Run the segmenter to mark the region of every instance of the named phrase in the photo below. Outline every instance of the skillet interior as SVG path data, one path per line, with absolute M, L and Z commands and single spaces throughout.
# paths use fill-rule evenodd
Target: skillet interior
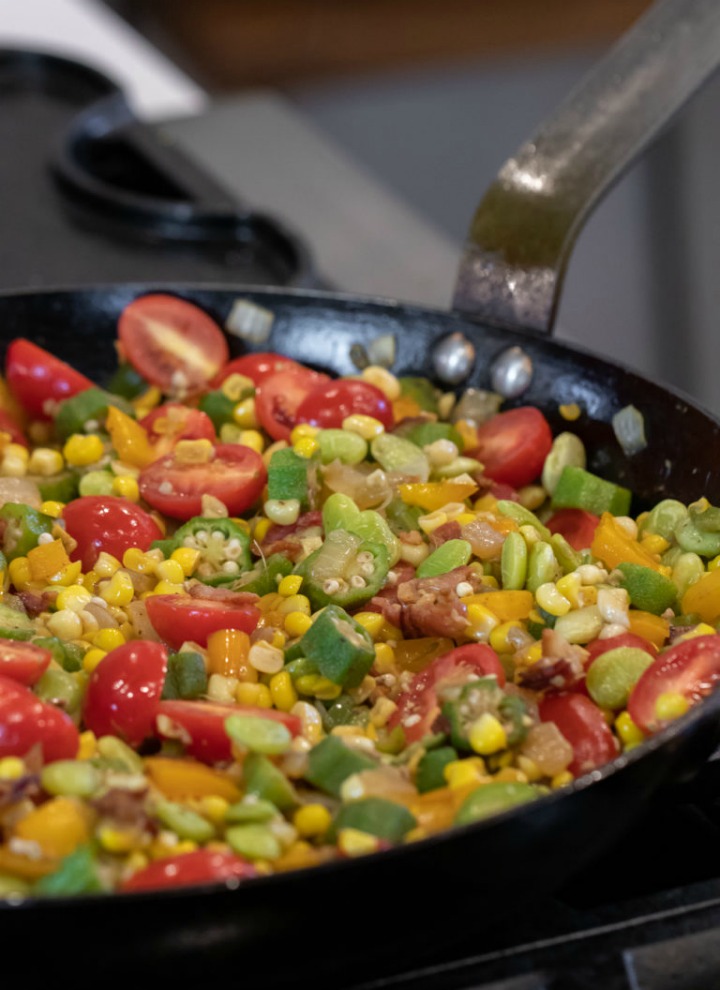
M 648 744 L 552 796 L 498 818 L 376 856 L 253 881 L 235 890 L 212 888 L 116 897 L 19 903 L 0 907 L 4 934 L 18 937 L 30 926 L 43 933 L 48 972 L 67 951 L 76 952 L 78 932 L 95 974 L 203 974 L 227 966 L 229 972 L 262 974 L 265 987 L 310 977 L 316 985 L 348 985 L 365 975 L 408 965 L 457 933 L 459 926 L 474 926 L 481 944 L 484 917 L 510 912 L 555 887 L 620 836 L 660 786 L 692 772 L 720 740 L 720 694 L 698 707 Z M 478 352 L 475 370 L 466 384 L 489 388 L 489 364 L 506 347 L 518 343 L 534 361 L 535 373 L 531 387 L 518 403 L 539 405 L 556 431 L 567 427 L 556 407 L 576 401 L 584 413 L 572 426 L 591 451 L 589 468 L 626 485 L 636 493 L 638 505 L 670 495 L 687 502 L 703 495 L 720 502 L 720 479 L 715 467 L 720 425 L 686 398 L 584 351 L 545 338 L 478 326 L 457 315 L 348 297 L 227 287 L 123 285 L 82 290 L 0 294 L 1 349 L 15 336 L 27 336 L 101 383 L 115 365 L 115 328 L 119 312 L 131 299 L 148 291 L 172 291 L 205 307 L 221 324 L 236 298 L 250 299 L 275 313 L 272 336 L 255 350 L 277 350 L 315 366 L 342 374 L 356 372 L 349 353 L 352 344 L 368 343 L 381 334 L 395 334 L 397 349 L 396 374 L 431 374 L 432 345 L 449 333 L 460 331 L 472 339 Z M 648 448 L 632 458 L 625 458 L 610 425 L 612 414 L 632 403 L 644 414 Z M 247 349 L 240 341 L 230 338 L 235 354 Z

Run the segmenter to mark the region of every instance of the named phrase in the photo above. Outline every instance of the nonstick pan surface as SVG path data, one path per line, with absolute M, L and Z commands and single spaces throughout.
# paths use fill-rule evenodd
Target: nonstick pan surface
M 42 949 L 10 966 L 13 973 L 82 973 L 85 978 L 134 978 L 144 985 L 161 977 L 255 979 L 265 987 L 300 985 L 346 987 L 420 961 L 430 948 L 454 938 L 459 930 L 475 930 L 481 947 L 484 920 L 525 910 L 617 840 L 664 784 L 690 776 L 720 742 L 720 693 L 716 693 L 653 739 L 559 791 L 498 817 L 375 855 L 243 882 L 237 889 L 217 886 L 140 894 L 17 901 L 0 905 L 0 922 L 7 947 L 32 939 Z M 81 289 L 7 293 L 0 296 L 0 352 L 14 336 L 27 336 L 101 383 L 115 365 L 114 337 L 119 313 L 132 299 L 149 291 L 172 292 L 203 307 L 221 324 L 239 297 L 273 312 L 272 336 L 254 350 L 274 349 L 316 367 L 342 374 L 354 373 L 353 348 L 392 334 L 396 349 L 395 373 L 435 375 L 438 346 L 457 333 L 475 349 L 472 367 L 462 386 L 492 387 L 492 371 L 499 357 L 515 346 L 532 369 L 528 387 L 506 404 L 537 404 L 556 431 L 567 427 L 557 407 L 576 402 L 582 414 L 572 425 L 589 450 L 589 469 L 632 489 L 638 509 L 667 495 L 689 502 L 703 495 L 717 503 L 720 499 L 717 459 L 720 423 L 686 397 L 586 351 L 558 343 L 548 336 L 568 248 L 586 211 L 619 170 L 607 158 L 589 198 L 587 184 L 572 182 L 576 200 L 542 229 L 554 235 L 538 238 L 540 261 L 531 263 L 524 250 L 502 254 L 505 231 L 495 208 L 475 220 L 455 295 L 457 312 L 449 313 L 339 295 L 186 284 L 105 285 Z M 634 456 L 625 456 L 611 426 L 612 415 L 633 404 L 644 418 L 648 446 Z M 657 6 L 666 21 L 687 14 L 702 21 L 701 37 L 709 35 L 709 20 L 720 38 L 720 19 L 708 0 L 666 0 Z M 520 155 L 490 197 L 494 208 L 516 179 L 528 190 L 537 176 Z M 673 99 L 641 128 L 645 139 L 701 80 L 695 77 L 670 89 Z M 637 127 L 619 155 L 625 164 L 639 146 Z M 703 77 L 720 57 L 720 46 L 711 44 Z M 251 348 L 232 336 L 229 345 L 235 354 Z M 555 172 L 553 186 L 561 188 L 563 176 Z M 592 148 L 596 131 L 581 146 Z M 654 76 L 652 93 L 663 88 Z M 660 35 L 650 26 L 654 46 Z

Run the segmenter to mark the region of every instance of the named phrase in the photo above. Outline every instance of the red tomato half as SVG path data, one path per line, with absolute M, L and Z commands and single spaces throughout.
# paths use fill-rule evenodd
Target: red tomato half
M 426 667 L 414 676 L 407 690 L 396 699 L 397 706 L 388 723 L 390 729 L 401 724 L 407 743 L 416 742 L 432 732 L 432 727 L 440 713 L 438 690 L 443 683 L 465 683 L 471 675 L 482 676 L 495 675 L 500 686 L 504 686 L 506 679 L 504 670 L 496 653 L 487 644 L 468 644 L 456 648 L 435 659 Z
M 179 393 L 198 390 L 207 384 L 228 360 L 229 350 L 225 335 L 215 321 L 198 306 L 174 296 L 165 294 L 150 294 L 138 298 L 129 304 L 121 313 L 118 324 L 118 335 L 124 356 L 141 376 L 167 393 Z
M 571 508 L 557 510 L 549 519 L 546 524 L 551 533 L 561 533 L 573 549 L 579 551 L 590 547 L 600 518 L 586 510 Z
M 542 412 L 533 407 L 520 407 L 495 415 L 477 429 L 478 446 L 469 454 L 482 462 L 484 466 L 484 473 L 491 479 L 519 488 L 536 480 L 541 473 L 544 461 L 552 446 L 552 434 L 550 426 Z
M 0 758 L 8 756 L 24 757 L 35 746 L 41 747 L 45 764 L 62 759 L 74 759 L 77 755 L 79 743 L 79 731 L 69 716 L 54 705 L 41 701 L 29 688 L 13 679 L 0 675 Z
M 216 444 L 212 458 L 208 462 L 195 464 L 178 461 L 172 452 L 155 461 L 141 471 L 138 481 L 141 495 L 149 505 L 163 514 L 185 521 L 202 514 L 202 495 L 209 494 L 223 502 L 231 516 L 238 515 L 252 506 L 261 494 L 267 479 L 267 471 L 261 455 L 250 448 L 240 444 Z
M 49 665 L 52 658 L 50 651 L 28 642 L 6 639 L 0 639 L 0 675 L 8 677 L 27 686 L 35 684 L 41 677 Z
M 248 715 L 282 722 L 294 737 L 302 732 L 302 723 L 298 717 L 275 709 L 197 701 L 173 700 L 160 701 L 158 710 L 157 731 L 164 738 L 181 738 L 189 754 L 206 763 L 224 762 L 232 758 L 231 741 L 225 730 L 225 720 L 232 715 Z
M 235 629 L 250 633 L 256 628 L 261 613 L 252 602 L 234 604 L 224 601 L 185 595 L 151 595 L 145 600 L 149 619 L 158 636 L 176 650 L 186 641 L 192 641 L 202 646 L 206 645 L 209 634 L 220 629 Z
M 207 439 L 213 442 L 217 439 L 215 428 L 209 416 L 201 410 L 190 407 L 178 402 L 168 402 L 154 409 L 139 421 L 148 434 L 148 438 L 157 454 L 158 458 L 169 453 L 179 440 Z
M 667 724 L 659 719 L 656 713 L 656 704 L 660 695 L 669 693 L 682 695 L 693 706 L 712 692 L 720 680 L 720 635 L 713 634 L 697 637 L 677 643 L 660 653 L 652 665 L 645 670 L 633 689 L 628 702 L 628 711 L 636 725 L 649 734 L 657 732 Z
M 148 549 L 153 541 L 162 538 L 162 532 L 150 514 L 140 507 L 121 497 L 88 495 L 80 497 L 68 503 L 63 510 L 62 516 L 68 533 L 76 540 L 78 545 L 71 555 L 72 561 L 81 560 L 84 572 L 91 570 L 100 552 L 105 551 L 121 561 L 125 550 L 135 546 L 144 551 Z
M 264 430 L 275 440 L 289 440 L 292 429 L 298 422 L 296 414 L 299 406 L 315 386 L 331 380 L 327 376 L 300 365 L 280 371 L 265 378 L 256 388 L 255 401 L 256 414 Z
M 308 423 L 323 429 L 332 428 L 340 428 L 344 419 L 350 415 L 359 414 L 370 416 L 380 421 L 387 430 L 391 430 L 394 424 L 394 419 L 391 402 L 379 388 L 361 379 L 339 379 L 317 384 L 307 395 L 296 409 L 296 421 Z
M 36 419 L 51 419 L 54 405 L 94 385 L 89 379 L 66 363 L 25 338 L 17 338 L 11 342 L 7 349 L 5 367 L 7 383 L 14 396 L 26 411 Z
M 612 760 L 618 753 L 617 744 L 601 710 L 590 698 L 583 694 L 571 692 L 546 695 L 539 703 L 539 715 L 542 722 L 553 722 L 574 750 L 574 759 L 568 768 L 573 775 L 577 777 Z
M 232 853 L 202 848 L 185 853 L 161 858 L 152 862 L 147 866 L 139 870 L 121 884 L 119 889 L 123 892 L 131 892 L 216 883 L 231 880 L 241 880 L 259 876 L 257 867 Z
M 130 745 L 137 746 L 155 734 L 155 721 L 167 671 L 167 650 L 164 645 L 146 640 L 131 640 L 107 653 L 93 671 L 88 684 L 84 701 L 83 717 L 86 728 L 98 736 L 117 735 Z
M 256 386 L 275 373 L 281 371 L 296 368 L 306 369 L 295 360 L 276 354 L 268 352 L 258 352 L 240 356 L 229 361 L 210 382 L 210 387 L 217 390 L 231 374 L 239 374 L 251 379 Z

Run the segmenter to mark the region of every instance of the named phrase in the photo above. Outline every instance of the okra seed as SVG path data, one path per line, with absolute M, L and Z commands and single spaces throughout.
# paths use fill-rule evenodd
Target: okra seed
M 361 575 L 353 575 L 350 580 L 350 585 L 355 588 L 365 588 L 367 583 Z

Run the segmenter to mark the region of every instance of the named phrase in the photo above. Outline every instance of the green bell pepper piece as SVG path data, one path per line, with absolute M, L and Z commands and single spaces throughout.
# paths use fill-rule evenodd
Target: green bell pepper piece
M 82 845 L 61 860 L 59 868 L 53 873 L 43 877 L 34 884 L 33 893 L 45 896 L 62 896 L 101 892 L 106 889 L 101 880 L 96 857 L 90 845 Z
M 233 411 L 238 402 L 229 398 L 221 389 L 206 392 L 199 400 L 198 407 L 201 411 L 208 415 L 218 433 L 223 425 L 234 422 Z
M 491 782 L 476 789 L 464 800 L 455 816 L 454 825 L 463 825 L 482 820 L 501 813 L 514 807 L 537 799 L 544 793 L 541 789 L 530 784 L 511 782 Z
M 649 567 L 629 562 L 621 562 L 617 568 L 622 574 L 621 586 L 627 590 L 631 605 L 638 609 L 660 615 L 667 609 L 675 605 L 678 593 L 677 587 L 672 580 Z
M 162 699 L 199 699 L 207 693 L 208 678 L 204 660 L 201 654 L 194 651 L 170 653 L 167 660 L 167 671 L 162 692 Z
M 126 414 L 134 418 L 135 414 L 133 407 L 128 401 L 117 395 L 97 387 L 92 386 L 61 402 L 54 418 L 55 431 L 60 439 L 64 440 L 73 434 L 84 434 L 87 430 L 87 424 L 95 424 L 102 429 L 106 418 L 109 406 L 115 406 Z M 95 426 L 91 432 L 97 431 Z
M 107 385 L 107 390 L 114 395 L 130 400 L 137 398 L 149 388 L 149 383 L 136 370 L 130 363 L 120 363 Z
M 563 469 L 551 499 L 552 509 L 569 508 L 579 508 L 600 516 L 605 511 L 617 516 L 627 515 L 630 509 L 632 494 L 628 489 L 604 479 L 580 467 L 570 465 Z

